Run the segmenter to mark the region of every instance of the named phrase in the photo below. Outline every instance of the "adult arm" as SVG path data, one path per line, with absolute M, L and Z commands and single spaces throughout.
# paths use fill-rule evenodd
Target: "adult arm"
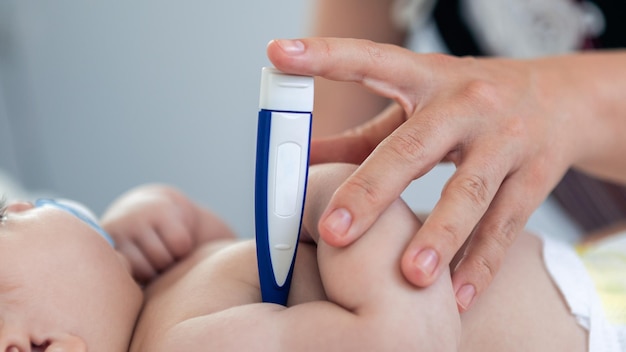
M 339 160 L 362 164 L 338 189 L 321 218 L 320 231 L 325 241 L 335 246 L 344 246 L 359 238 L 413 180 L 423 175 L 442 160 L 453 161 L 458 169 L 443 189 L 441 198 L 424 224 L 407 247 L 402 258 L 402 269 L 406 279 L 419 286 L 427 286 L 439 277 L 461 245 L 467 241 L 467 252 L 452 277 L 461 309 L 467 309 L 477 295 L 485 290 L 498 270 L 505 253 L 532 213 L 542 202 L 571 165 L 591 174 L 626 183 L 626 165 L 623 161 L 626 143 L 622 135 L 626 128 L 626 51 L 584 53 L 530 60 L 460 58 L 438 54 L 417 54 L 400 47 L 361 40 L 313 38 L 293 41 L 287 40 L 270 42 L 267 54 L 277 68 L 290 73 L 320 76 L 333 80 L 359 83 L 377 94 L 393 99 L 397 103 L 373 120 L 324 145 L 314 144 L 311 159 L 317 162 Z

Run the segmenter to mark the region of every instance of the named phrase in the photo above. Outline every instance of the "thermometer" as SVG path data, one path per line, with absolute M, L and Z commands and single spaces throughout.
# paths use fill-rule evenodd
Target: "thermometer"
M 255 185 L 255 222 L 257 258 L 262 301 L 286 305 L 292 276 L 302 219 L 308 172 L 309 155 L 314 89 L 313 77 L 292 75 L 283 73 L 274 68 L 266 67 L 262 69 L 258 121 Z

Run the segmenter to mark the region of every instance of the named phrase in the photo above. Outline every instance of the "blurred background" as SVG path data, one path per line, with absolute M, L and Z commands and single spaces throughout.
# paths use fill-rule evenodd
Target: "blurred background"
M 202 0 L 166 1 L 160 0 L 87 2 L 76 0 L 45 2 L 7 0 L 0 3 L 0 168 L 31 190 L 40 190 L 83 201 L 100 214 L 115 197 L 133 186 L 147 182 L 166 182 L 179 187 L 197 201 L 218 211 L 242 235 L 249 236 L 253 227 L 253 182 L 258 98 L 261 67 L 269 64 L 264 52 L 267 42 L 276 37 L 298 37 L 306 33 L 309 2 L 280 0 L 215 2 Z
M 265 53 L 266 44 L 273 38 L 301 37 L 310 33 L 313 0 L 222 1 L 218 2 L 195 0 L 173 1 L 155 0 L 88 2 L 73 0 L 46 2 L 3 0 L 0 4 L 0 172 L 26 189 L 76 199 L 88 205 L 99 215 L 116 196 L 134 186 L 148 182 L 164 182 L 178 187 L 198 202 L 216 211 L 243 237 L 253 237 L 253 195 L 258 97 L 261 67 L 270 65 Z M 404 195 L 416 211 L 428 212 L 453 168 L 443 167 L 414 183 Z M 0 182 L 0 194 L 10 194 L 16 186 Z

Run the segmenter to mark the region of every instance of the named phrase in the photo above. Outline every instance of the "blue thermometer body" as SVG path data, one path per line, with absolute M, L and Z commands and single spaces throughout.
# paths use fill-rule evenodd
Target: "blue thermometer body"
M 310 139 L 313 103 L 313 77 L 288 75 L 273 68 L 263 68 L 261 82 L 260 107 L 258 123 L 255 187 L 255 222 L 257 257 L 262 301 L 286 305 L 289 292 L 302 220 L 308 172 Z

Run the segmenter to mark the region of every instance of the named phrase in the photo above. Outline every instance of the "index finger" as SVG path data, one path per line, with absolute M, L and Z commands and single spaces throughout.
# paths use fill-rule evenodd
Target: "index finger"
M 334 246 L 344 246 L 356 240 L 401 193 L 405 190 L 409 183 L 423 175 L 435 166 L 458 142 L 461 136 L 467 129 L 470 119 L 456 120 L 444 117 L 451 115 L 463 116 L 457 111 L 461 108 L 438 104 L 432 104 L 412 117 L 399 127 L 377 147 L 356 171 L 337 189 L 330 202 L 326 211 L 321 217 L 320 232 L 325 241 Z
M 293 40 L 272 40 L 267 47 L 267 55 L 277 69 L 287 73 L 324 77 L 330 80 L 359 83 L 376 93 L 385 97 L 396 100 L 409 114 L 415 110 L 415 102 L 420 100 L 414 98 L 414 94 L 425 94 L 426 89 L 414 89 L 425 83 L 432 82 L 433 71 L 431 65 L 416 65 L 415 60 L 421 56 L 407 49 L 395 45 L 376 43 L 368 40 L 339 38 L 308 38 Z

